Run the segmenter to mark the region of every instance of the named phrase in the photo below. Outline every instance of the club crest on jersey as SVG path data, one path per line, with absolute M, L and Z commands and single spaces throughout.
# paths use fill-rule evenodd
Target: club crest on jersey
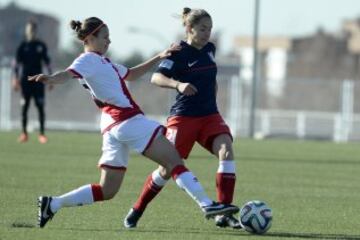
M 208 52 L 208 54 L 210 58 L 214 63 L 215 61 L 215 57 L 213 53 L 214 52 Z
M 172 60 L 166 59 L 164 60 L 160 63 L 159 68 L 162 68 L 171 69 L 174 63 Z

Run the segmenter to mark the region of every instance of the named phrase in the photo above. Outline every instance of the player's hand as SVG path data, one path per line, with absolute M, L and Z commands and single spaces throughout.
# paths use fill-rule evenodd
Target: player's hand
M 196 87 L 193 85 L 189 83 L 179 83 L 176 88 L 177 90 L 177 91 L 186 96 L 191 96 L 195 95 L 198 91 Z
M 182 47 L 178 44 L 171 44 L 171 46 L 169 48 L 164 50 L 163 52 L 159 53 L 160 60 L 161 59 L 163 59 L 168 57 L 171 56 L 172 53 L 176 51 L 179 51 L 181 48 Z
M 41 74 L 37 74 L 39 75 L 30 76 L 28 77 L 28 81 L 32 81 L 46 83 L 48 81 L 49 81 L 50 76 L 49 75 Z
M 15 77 L 12 81 L 12 87 L 15 92 L 19 91 L 20 87 L 20 81 L 16 78 Z

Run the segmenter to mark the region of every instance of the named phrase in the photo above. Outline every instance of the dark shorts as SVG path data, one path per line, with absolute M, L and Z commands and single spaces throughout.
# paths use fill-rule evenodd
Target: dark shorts
M 28 99 L 30 99 L 32 96 L 37 102 L 37 100 L 44 101 L 45 93 L 45 87 L 43 83 L 35 82 L 22 81 L 21 84 L 21 89 L 23 98 Z
M 202 146 L 212 153 L 212 144 L 215 137 L 221 134 L 228 134 L 232 138 L 230 130 L 228 126 L 224 121 L 220 114 L 213 114 L 208 116 L 200 117 L 196 117 L 174 116 L 169 118 L 167 122 L 167 127 L 166 136 L 168 140 L 174 144 L 179 153 L 182 158 L 186 159 L 191 151 L 194 144 L 197 142 Z

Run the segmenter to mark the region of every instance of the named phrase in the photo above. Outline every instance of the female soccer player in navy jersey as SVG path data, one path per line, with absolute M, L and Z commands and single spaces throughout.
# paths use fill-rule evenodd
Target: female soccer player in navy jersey
M 175 148 L 171 144 L 162 134 L 163 127 L 157 122 L 147 119 L 132 98 L 126 86 L 124 80 L 130 81 L 138 78 L 151 68 L 159 60 L 170 56 L 173 52 L 178 50 L 180 46 L 173 46 L 138 66 L 129 69 L 124 66 L 112 63 L 105 55 L 111 42 L 109 36 L 109 29 L 103 21 L 95 17 L 87 18 L 83 23 L 76 21 L 71 21 L 71 26 L 75 31 L 78 37 L 84 44 L 84 53 L 74 60 L 68 69 L 61 71 L 50 76 L 42 74 L 29 77 L 29 81 L 48 83 L 60 83 L 72 78 L 78 78 L 81 85 L 89 91 L 97 106 L 102 110 L 101 123 L 100 123 L 103 136 L 102 156 L 99 161 L 99 166 L 101 170 L 100 184 L 89 184 L 62 195 L 54 197 L 46 196 L 39 196 L 39 209 L 38 224 L 42 228 L 54 215 L 61 207 L 79 206 L 113 198 L 120 188 L 127 167 L 129 155 L 129 149 L 133 149 L 159 164 L 170 174 L 180 188 L 184 190 L 196 201 L 207 218 L 220 214 L 238 212 L 238 208 L 229 204 L 221 204 L 213 202 L 206 194 L 194 175 L 185 167 Z M 162 181 L 162 177 L 154 175 L 155 182 Z
M 172 54 L 160 63 L 156 72 L 152 77 L 151 82 L 161 87 L 176 89 L 178 93 L 175 102 L 171 108 L 170 116 L 167 122 L 167 137 L 175 146 L 182 158 L 187 158 L 196 141 L 219 159 L 219 165 L 216 175 L 216 183 L 218 202 L 225 204 L 232 204 L 236 177 L 234 155 L 232 147 L 232 136 L 228 127 L 219 113 L 216 102 L 217 82 L 216 83 L 217 66 L 215 62 L 215 45 L 209 41 L 212 28 L 212 18 L 204 9 L 196 9 L 184 8 L 182 16 L 183 22 L 186 32 L 186 41 L 180 41 L 181 50 Z M 129 227 L 135 227 L 139 219 L 142 215 L 147 205 L 160 191 L 170 177 L 170 173 L 161 166 L 151 174 L 147 178 L 140 196 L 124 220 L 124 226 Z M 217 226 L 224 227 L 241 228 L 239 222 L 232 214 L 216 216 L 215 221 Z M 161 176 L 162 180 L 155 180 L 153 176 Z

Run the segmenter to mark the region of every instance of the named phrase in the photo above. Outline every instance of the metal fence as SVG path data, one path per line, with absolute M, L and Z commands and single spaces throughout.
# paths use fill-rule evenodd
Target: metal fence
M 272 95 L 265 79 L 259 85 L 258 104 L 256 114 L 255 132 L 257 138 L 274 137 L 287 137 L 303 139 L 324 139 L 338 141 L 360 141 L 360 84 L 352 81 L 305 79 L 287 79 L 281 87 L 282 96 Z M 86 91 L 78 84 L 77 80 L 70 80 L 66 84 L 58 85 L 51 91 L 46 92 L 47 129 L 66 130 L 99 131 L 100 112 L 95 105 Z M 218 94 L 218 105 L 221 113 L 227 121 L 236 137 L 247 137 L 249 128 L 250 85 L 238 77 L 233 71 L 228 75 L 220 65 L 218 80 L 219 89 Z M 150 75 L 146 75 L 141 80 L 129 83 L 128 87 L 136 101 L 147 115 L 164 123 L 168 114 L 169 108 L 174 98 L 175 91 L 159 88 L 149 84 Z M 1 67 L 0 72 L 0 131 L 19 129 L 20 125 L 20 93 L 11 91 L 10 70 L 6 67 Z M 32 103 L 29 114 L 29 132 L 38 129 L 37 114 L 36 109 Z

